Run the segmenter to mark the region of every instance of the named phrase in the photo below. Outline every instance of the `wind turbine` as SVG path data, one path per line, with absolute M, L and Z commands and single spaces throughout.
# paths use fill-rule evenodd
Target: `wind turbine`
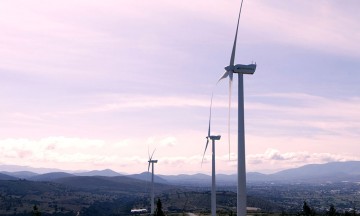
M 150 165 L 151 164 L 152 169 L 151 186 L 151 215 L 155 214 L 154 213 L 154 163 L 157 163 L 158 161 L 159 160 L 154 160 L 152 159 L 155 151 L 157 149 L 155 149 L 150 157 L 150 153 L 148 152 L 149 157 L 148 164 L 148 171 L 149 173 Z
M 212 216 L 216 216 L 216 184 L 215 165 L 215 140 L 220 140 L 221 136 L 219 135 L 215 136 L 210 134 L 212 133 L 210 131 L 211 121 L 211 116 L 212 100 L 213 96 L 212 94 L 211 101 L 210 110 L 209 123 L 208 130 L 208 134 L 206 138 L 207 139 L 205 149 L 203 156 L 202 163 L 203 163 L 204 158 L 209 142 L 209 138 L 212 142 L 212 181 L 211 200 L 211 214 Z
M 237 195 L 237 216 L 246 216 L 246 176 L 245 153 L 245 138 L 244 115 L 244 95 L 243 78 L 243 74 L 254 74 L 256 67 L 256 63 L 247 65 L 239 64 L 234 65 L 238 30 L 243 0 L 242 0 L 238 17 L 236 32 L 234 41 L 229 65 L 225 67 L 225 72 L 219 81 L 225 78 L 229 77 L 229 120 L 228 125 L 230 134 L 230 119 L 231 97 L 231 88 L 233 77 L 233 73 L 238 73 L 238 167 L 237 171 L 238 176 Z M 230 147 L 230 135 L 229 136 L 229 149 Z

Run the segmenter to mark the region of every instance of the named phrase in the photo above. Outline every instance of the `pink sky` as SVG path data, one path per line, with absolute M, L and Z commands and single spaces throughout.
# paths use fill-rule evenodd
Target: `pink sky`
M 213 0 L 179 1 L 18 1 L 0 1 L 0 71 L 1 75 L 0 86 L 0 164 L 9 164 L 77 170 L 109 168 L 120 172 L 135 173 L 147 171 L 148 149 L 158 148 L 154 156 L 159 160 L 155 172 L 163 174 L 210 172 L 210 150 L 206 155 L 205 165 L 200 165 L 207 135 L 208 108 L 213 87 L 229 60 L 240 1 L 217 1 Z M 246 64 L 256 60 L 258 67 L 254 75 L 245 77 L 245 104 L 247 171 L 271 172 L 312 163 L 322 163 L 333 161 L 359 160 L 360 108 L 360 47 L 359 2 L 355 0 L 343 2 L 335 1 L 287 1 L 245 0 L 239 31 L 236 62 Z M 215 89 L 213 125 L 214 132 L 223 136 L 217 147 L 217 173 L 236 173 L 236 114 L 237 84 L 233 86 L 231 149 L 231 161 L 228 160 L 227 127 L 227 82 L 222 82 Z

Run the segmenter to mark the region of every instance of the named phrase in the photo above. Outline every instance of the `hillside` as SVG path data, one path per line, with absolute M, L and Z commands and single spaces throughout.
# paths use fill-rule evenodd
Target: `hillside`
M 84 177 L 74 176 L 55 180 L 57 182 L 44 182 L 23 180 L 9 181 L 0 181 L 0 197 L 2 197 L 0 204 L 0 216 L 7 213 L 12 213 L 29 215 L 35 202 L 42 214 L 75 215 L 79 212 L 83 215 L 130 215 L 130 210 L 136 207 L 149 209 L 149 199 L 150 195 L 148 185 L 144 181 L 132 179 L 124 176 L 114 177 Z M 155 184 L 155 195 L 162 200 L 164 209 L 168 212 L 182 212 L 184 208 L 188 211 L 197 212 L 208 212 L 210 204 L 210 191 L 194 191 L 190 188 L 185 188 L 160 184 Z M 230 192 L 218 192 L 218 208 L 225 211 L 231 211 L 236 202 L 236 193 Z M 264 209 L 279 210 L 279 206 L 274 205 L 268 202 L 255 197 L 249 197 L 249 204 L 259 206 Z
M 73 173 L 74 175 L 81 176 L 106 176 L 111 177 L 123 175 L 110 169 L 106 169 L 104 170 L 95 170 L 84 172 L 77 172 Z
M 271 174 L 265 174 L 254 172 L 247 172 L 247 182 L 250 183 L 273 182 L 286 183 L 294 183 L 298 182 L 309 183 L 315 183 L 338 182 L 345 181 L 356 182 L 360 182 L 360 161 L 351 161 L 347 162 L 334 162 L 323 164 L 313 164 L 307 165 L 297 168 L 290 169 Z M 158 175 L 162 178 L 166 180 L 169 184 L 173 184 L 191 186 L 210 186 L 211 182 L 211 176 L 202 174 L 195 174 L 193 175 Z M 217 185 L 223 186 L 236 185 L 237 175 L 233 174 L 231 175 L 217 174 L 216 179 Z
M 35 181 L 52 181 L 57 179 L 67 177 L 71 177 L 75 175 L 64 172 L 52 172 L 50 173 L 49 173 L 33 176 L 29 178 L 28 179 L 28 180 Z
M 272 182 L 292 183 L 297 182 L 317 183 L 326 182 L 335 182 L 348 181 L 353 182 L 360 181 L 360 161 L 351 161 L 347 162 L 334 162 L 323 164 L 311 164 L 296 168 L 285 170 L 272 174 L 265 174 L 254 172 L 247 172 L 247 183 Z M 14 180 L 19 178 L 37 181 L 54 181 L 54 180 L 66 177 L 83 176 L 95 176 L 116 177 L 123 176 L 119 173 L 108 169 L 104 170 L 95 170 L 91 171 L 74 173 L 62 172 L 54 172 L 42 174 L 26 171 L 9 172 L 3 171 L 0 179 L 7 180 Z M 211 177 L 208 175 L 198 173 L 193 175 L 182 174 L 178 175 L 155 175 L 153 180 L 157 183 L 188 186 L 207 187 L 211 184 Z M 218 185 L 225 186 L 235 185 L 237 180 L 237 174 L 228 175 L 222 174 L 217 174 L 216 180 Z M 125 175 L 130 178 L 147 182 L 151 181 L 151 175 L 147 171 L 139 174 Z M 20 166 L 15 166 L 17 170 Z M 7 167 L 11 167 L 8 164 Z M 33 168 L 25 167 L 31 169 Z
M 17 180 L 18 178 L 8 175 L 1 173 L 0 174 L 0 180 Z
M 360 181 L 360 161 L 350 161 L 348 162 L 334 162 L 323 164 L 312 164 L 303 166 L 298 168 L 290 169 L 278 172 L 274 174 L 268 176 L 267 180 L 274 181 L 291 181 L 312 182 L 335 181 L 337 182 L 342 181 Z
M 151 182 L 151 173 L 149 172 L 142 172 L 144 173 L 129 175 L 126 176 L 130 178 L 131 178 L 148 182 Z M 166 176 L 160 175 L 154 175 L 154 182 L 159 183 L 165 184 L 169 184 L 169 182 L 163 177 L 167 177 Z
M 27 171 L 22 171 L 12 172 L 2 171 L 1 173 L 11 176 L 16 177 L 16 178 L 27 179 L 40 174 L 36 173 Z
M 57 173 L 40 174 L 42 181 L 17 180 L 0 180 L 0 216 L 10 212 L 18 215 L 30 213 L 35 202 L 43 214 L 74 215 L 79 212 L 83 215 L 129 215 L 130 208 L 149 208 L 150 182 L 133 178 L 129 176 L 116 176 L 112 177 L 102 176 L 77 176 L 67 173 Z M 347 163 L 332 163 L 323 165 L 311 165 L 267 175 L 259 173 L 248 173 L 248 180 L 253 179 L 247 186 L 248 196 L 248 206 L 257 207 L 267 212 L 279 212 L 283 210 L 294 213 L 298 213 L 296 209 L 300 209 L 304 200 L 308 200 L 310 204 L 316 207 L 319 212 L 324 212 L 329 202 L 336 204 L 338 208 L 343 210 L 350 208 L 352 203 L 356 206 L 360 205 L 360 201 L 354 198 L 360 190 L 359 184 L 347 182 L 330 183 L 328 180 L 332 173 L 338 173 L 336 169 L 343 169 L 342 175 L 357 176 L 357 163 L 351 163 L 353 168 L 343 168 Z M 193 175 L 175 175 L 169 176 L 161 175 L 156 177 L 168 183 L 166 184 L 155 183 L 155 197 L 160 198 L 166 211 L 179 213 L 185 210 L 189 212 L 208 213 L 210 202 L 210 176 L 201 174 Z M 219 174 L 217 180 L 223 183 L 218 185 L 217 196 L 218 209 L 226 214 L 231 214 L 236 204 L 236 175 L 225 175 Z M 319 170 L 316 174 L 305 176 L 312 181 L 327 176 L 327 183 L 317 184 L 299 183 L 299 172 L 315 172 Z M 286 182 L 273 180 L 278 178 L 287 178 Z M 321 166 L 330 166 L 320 172 Z M 145 172 L 142 177 L 147 177 Z
M 108 192 L 117 193 L 117 192 L 122 193 L 128 193 L 132 194 L 135 193 L 142 194 L 149 193 L 150 187 L 150 183 L 144 181 L 131 178 L 124 176 L 109 177 L 99 176 L 71 176 L 73 177 L 59 178 L 53 182 L 59 183 L 74 188 L 90 191 Z M 155 188 L 159 191 L 163 191 L 173 189 L 174 186 L 159 184 L 155 184 Z

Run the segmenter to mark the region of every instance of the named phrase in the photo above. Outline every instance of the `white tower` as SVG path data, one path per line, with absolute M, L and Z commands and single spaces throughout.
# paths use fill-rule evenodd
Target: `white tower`
M 152 160 L 153 155 L 155 151 L 155 149 L 151 156 L 151 158 L 149 154 L 148 167 L 148 173 L 150 168 L 150 163 L 152 168 L 151 183 L 151 202 L 150 200 L 151 204 L 151 215 L 155 214 L 154 213 L 154 163 L 156 163 L 159 161 L 157 160 Z

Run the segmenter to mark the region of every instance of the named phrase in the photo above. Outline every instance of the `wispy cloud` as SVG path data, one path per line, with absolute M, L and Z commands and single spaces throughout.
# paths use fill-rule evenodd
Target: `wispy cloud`
M 327 98 L 313 95 L 294 93 L 295 94 L 287 93 L 275 94 L 271 94 L 257 95 L 249 98 L 259 98 L 266 99 L 267 102 L 252 102 L 246 103 L 246 107 L 249 113 L 249 124 L 255 124 L 255 119 L 258 126 L 263 124 L 270 130 L 269 125 L 277 126 L 287 131 L 285 128 L 298 127 L 300 126 L 304 128 L 318 129 L 318 131 L 312 130 L 315 134 L 320 131 L 349 136 L 358 136 L 358 131 L 360 127 L 360 112 L 357 111 L 360 106 L 360 98 L 356 97 L 350 98 Z
M 255 15 L 248 16 L 248 22 L 244 23 L 248 29 L 256 29 L 257 32 L 263 32 L 262 36 L 258 35 L 249 40 L 258 40 L 255 42 L 262 42 L 265 40 L 272 40 L 280 44 L 289 43 L 295 46 L 307 47 L 309 49 L 323 50 L 334 54 L 357 57 L 360 55 L 360 47 L 359 34 L 357 22 L 359 15 L 351 10 L 344 9 L 359 6 L 353 2 L 348 4 L 344 4 L 337 2 L 326 2 L 320 1 L 314 2 L 294 1 L 290 2 L 286 1 L 276 1 L 276 3 L 263 1 L 250 1 L 246 4 L 253 9 Z M 337 14 L 336 18 L 333 16 Z
M 199 171 L 203 148 L 210 101 L 210 86 L 220 74 L 224 63 L 228 62 L 239 5 L 235 2 L 198 0 L 144 2 L 124 1 L 88 2 L 82 1 L 55 1 L 38 4 L 27 2 L 20 4 L 9 1 L 0 3 L 0 59 L 0 69 L 2 76 L 0 83 L 0 117 L 2 121 L 0 139 L 0 160 L 4 163 L 23 163 L 86 168 L 91 164 L 97 167 L 113 166 L 135 171 L 142 170 L 138 166 L 147 160 L 147 144 L 159 147 L 157 156 L 176 172 L 186 171 L 193 172 Z M 245 109 L 247 138 L 255 144 L 246 146 L 251 149 L 250 161 L 265 160 L 276 161 L 281 168 L 280 162 L 306 160 L 294 146 L 300 143 L 317 153 L 324 152 L 315 146 L 331 144 L 330 158 L 336 159 L 338 143 L 343 143 L 350 149 L 342 152 L 355 152 L 359 143 L 360 101 L 357 88 L 349 87 L 353 97 L 329 95 L 323 98 L 316 90 L 312 95 L 285 87 L 280 92 L 270 93 L 277 87 L 271 84 L 271 79 L 282 80 L 268 65 L 283 65 L 287 68 L 304 67 L 303 59 L 313 57 L 313 53 L 326 56 L 340 56 L 340 63 L 332 62 L 337 68 L 348 67 L 353 71 L 349 79 L 356 84 L 357 77 L 355 60 L 360 54 L 358 2 L 351 1 L 346 3 L 317 1 L 307 2 L 299 0 L 289 1 L 275 0 L 270 3 L 266 1 L 246 1 L 241 20 L 241 38 L 238 42 L 243 50 L 236 55 L 242 59 L 263 56 L 258 72 L 266 67 L 267 73 L 258 73 L 254 83 L 245 99 Z M 213 104 L 213 128 L 223 134 L 227 133 L 227 86 L 223 82 Z M 228 155 L 220 151 L 218 159 L 223 170 L 234 170 L 234 161 L 226 161 Z M 264 146 L 278 149 L 259 156 L 251 156 L 262 151 Z M 236 140 L 236 118 L 232 118 L 232 140 Z M 232 116 L 236 117 L 237 104 L 235 100 L 236 91 L 234 87 Z M 296 53 L 300 60 L 287 57 L 279 52 Z M 298 80 L 289 76 L 286 85 L 296 84 Z M 267 163 L 249 163 L 259 169 Z M 261 79 L 267 79 L 268 88 L 264 90 Z M 348 88 L 347 83 L 340 80 L 338 87 Z M 325 72 L 317 71 L 316 77 L 319 81 Z M 311 77 L 302 77 L 304 88 Z M 331 76 L 339 71 L 335 69 L 325 73 Z M 328 81 L 324 80 L 323 86 L 330 89 Z M 318 161 L 327 161 L 325 154 Z M 297 156 L 291 157 L 287 152 L 294 152 Z M 187 149 L 196 149 L 199 155 Z M 287 139 L 292 139 L 291 149 Z
M 1 163 L 6 164 L 19 164 L 37 167 L 55 167 L 68 170 L 81 169 L 88 169 L 89 167 L 102 168 L 111 168 L 119 171 L 132 173 L 145 171 L 147 158 L 146 151 L 144 148 L 143 153 L 130 156 L 127 152 L 119 153 L 119 147 L 123 151 L 128 148 L 131 142 L 126 140 L 115 143 L 110 143 L 100 140 L 93 140 L 76 138 L 54 137 L 51 137 L 38 140 L 12 139 L 0 140 L 0 149 Z M 256 154 L 249 154 L 246 156 L 248 167 L 248 171 L 273 171 L 296 167 L 312 163 L 323 163 L 335 161 L 339 161 L 360 160 L 360 156 L 321 152 L 295 151 L 283 153 L 276 149 L 269 148 L 264 153 Z M 159 165 L 156 169 L 161 173 L 187 173 L 208 172 L 208 169 L 211 164 L 211 154 L 208 152 L 205 156 L 203 166 L 201 166 L 202 154 L 198 154 L 171 156 L 164 156 L 164 154 L 157 154 L 155 158 L 159 160 Z M 217 164 L 222 173 L 235 173 L 237 162 L 237 155 L 232 152 L 230 161 L 228 154 L 218 154 L 216 157 Z M 173 137 L 161 139 L 165 142 L 169 140 L 173 141 Z M 164 145 L 160 151 L 164 151 Z M 120 143 L 127 143 L 124 144 L 118 145 Z
M 264 170 L 268 169 L 269 170 L 278 171 L 283 169 L 294 168 L 308 164 L 319 164 L 338 161 L 349 161 L 360 160 L 360 156 L 349 155 L 330 153 L 322 152 L 324 153 L 314 153 L 306 151 L 294 152 L 285 152 L 283 153 L 276 149 L 269 148 L 265 152 L 261 154 L 257 154 L 247 155 L 247 162 L 250 169 L 255 170 Z

